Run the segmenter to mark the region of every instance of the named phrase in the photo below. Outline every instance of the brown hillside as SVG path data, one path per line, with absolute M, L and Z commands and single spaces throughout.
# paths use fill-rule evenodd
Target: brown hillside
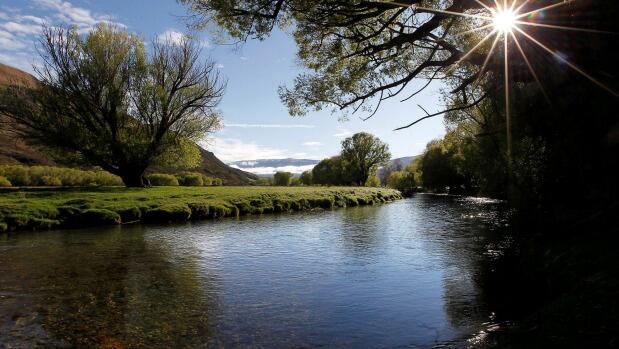
M 56 165 L 50 158 L 27 144 L 27 140 L 24 140 L 18 137 L 12 132 L 12 128 L 10 120 L 4 116 L 0 115 L 0 164 L 50 165 Z M 230 185 L 243 185 L 251 183 L 257 176 L 228 166 L 221 161 L 212 153 L 201 148 L 202 158 L 202 164 L 194 171 L 203 173 L 208 176 L 215 177 L 223 179 L 225 184 Z M 36 87 L 38 81 L 35 77 L 27 73 L 17 69 L 0 63 L 0 87 L 14 85 Z

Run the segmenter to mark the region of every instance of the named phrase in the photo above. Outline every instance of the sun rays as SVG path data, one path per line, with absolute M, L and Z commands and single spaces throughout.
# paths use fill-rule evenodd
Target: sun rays
M 545 13 L 578 1 L 576 0 L 564 0 L 539 8 L 531 10 L 526 7 L 531 4 L 531 0 L 473 0 L 482 7 L 472 13 L 465 13 L 433 9 L 391 1 L 389 3 L 405 7 L 409 7 L 416 11 L 461 17 L 479 22 L 475 28 L 454 34 L 455 38 L 482 32 L 487 32 L 470 50 L 463 52 L 460 58 L 446 71 L 448 75 L 452 73 L 468 58 L 483 47 L 485 43 L 492 38 L 492 44 L 478 73 L 473 86 L 474 90 L 482 78 L 492 56 L 500 53 L 498 47 L 502 46 L 505 100 L 505 109 L 507 140 L 507 151 L 508 163 L 511 162 L 511 116 L 510 105 L 511 101 L 510 90 L 510 60 L 515 58 L 510 56 L 510 47 L 515 46 L 519 54 L 544 96 L 548 97 L 537 74 L 520 41 L 525 40 L 537 46 L 571 69 L 614 96 L 619 97 L 618 93 L 569 60 L 563 55 L 543 43 L 525 29 L 534 28 L 550 30 L 559 30 L 616 35 L 617 33 L 599 30 L 555 25 L 538 21 Z M 503 45 L 498 45 L 499 41 L 503 41 Z

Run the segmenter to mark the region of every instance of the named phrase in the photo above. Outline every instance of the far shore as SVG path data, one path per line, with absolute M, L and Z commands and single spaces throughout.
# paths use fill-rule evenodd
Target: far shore
M 370 205 L 402 199 L 401 192 L 392 189 L 360 187 L 164 187 L 142 188 L 101 187 L 99 188 L 25 188 L 5 190 L 0 198 L 0 232 L 85 227 L 139 223 L 163 223 L 231 217 L 253 214 L 262 214 L 309 210 L 319 208 L 328 210 L 340 207 Z

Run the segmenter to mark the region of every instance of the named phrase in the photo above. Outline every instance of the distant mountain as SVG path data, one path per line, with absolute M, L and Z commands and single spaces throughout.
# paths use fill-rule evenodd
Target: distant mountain
M 231 167 L 262 176 L 269 176 L 278 171 L 290 172 L 294 174 L 298 174 L 311 169 L 321 160 L 285 158 L 287 159 L 269 159 L 247 160 L 236 161 L 228 163 Z
M 409 157 L 406 157 L 396 158 L 389 161 L 390 166 L 394 166 L 397 164 L 399 164 L 403 168 L 407 166 L 413 162 L 418 156 L 407 156 Z
M 50 157 L 34 148 L 29 145 L 27 140 L 22 139 L 16 136 L 12 129 L 12 122 L 6 116 L 0 115 L 0 165 L 5 164 L 42 165 L 54 166 L 57 165 Z M 221 178 L 226 185 L 246 185 L 251 183 L 258 178 L 256 175 L 228 166 L 218 159 L 213 153 L 200 148 L 202 160 L 199 166 L 192 170 L 213 177 Z M 32 88 L 36 88 L 38 82 L 36 78 L 29 74 L 15 68 L 0 63 L 0 87 L 10 85 L 26 86 Z M 162 168 L 152 168 L 151 171 L 171 172 L 175 172 Z

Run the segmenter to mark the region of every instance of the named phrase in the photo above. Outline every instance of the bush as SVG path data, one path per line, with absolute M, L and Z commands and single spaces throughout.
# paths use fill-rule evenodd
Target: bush
M 123 185 L 120 178 L 108 172 L 100 170 L 92 171 L 58 167 L 46 166 L 5 165 L 0 167 L 0 176 L 6 177 L 14 186 L 94 186 L 98 185 L 105 186 L 118 186 Z
M 313 178 L 312 171 L 310 170 L 303 172 L 300 177 L 300 181 L 301 181 L 303 185 L 307 185 L 308 186 L 313 184 Z
M 11 165 L 7 166 L 0 166 L 0 175 L 6 178 L 14 186 L 27 186 L 31 185 L 31 180 L 28 172 L 28 168 L 24 166 L 18 165 Z
M 155 173 L 147 176 L 147 178 L 152 186 L 179 186 L 179 182 L 175 176 L 169 174 Z
M 290 182 L 290 186 L 301 186 L 302 183 L 300 179 L 295 177 L 291 178 Z
M 213 184 L 213 179 L 214 178 L 203 175 L 202 176 L 203 186 L 212 186 Z
M 41 185 L 46 186 L 62 186 L 62 182 L 60 178 L 53 176 L 42 175 L 40 181 Z
M 150 209 L 146 211 L 145 217 L 145 221 L 150 222 L 165 222 L 184 221 L 188 220 L 191 216 L 192 212 L 190 208 L 186 205 L 180 204 L 169 204 Z
M 272 178 L 258 178 L 254 183 L 255 185 L 260 186 L 269 186 L 273 185 L 273 181 Z
M 279 186 L 289 186 L 291 182 L 292 175 L 293 174 L 289 172 L 285 172 L 279 171 L 275 173 L 273 181 L 274 185 Z
M 414 191 L 416 185 L 414 175 L 412 172 L 406 171 L 395 171 L 390 174 L 387 181 L 387 185 L 391 188 L 396 189 L 404 193 L 410 193 Z
M 12 187 L 12 183 L 5 177 L 4 176 L 0 176 L 0 187 Z
M 216 186 L 222 186 L 223 184 L 223 180 L 219 178 L 214 178 L 213 180 L 213 184 L 211 185 Z
M 372 176 L 369 176 L 365 184 L 365 186 L 370 187 L 380 187 L 380 181 L 379 177 L 375 175 L 370 175 Z
M 203 186 L 203 182 L 202 175 L 199 173 L 182 173 L 176 175 L 178 182 L 181 186 Z

